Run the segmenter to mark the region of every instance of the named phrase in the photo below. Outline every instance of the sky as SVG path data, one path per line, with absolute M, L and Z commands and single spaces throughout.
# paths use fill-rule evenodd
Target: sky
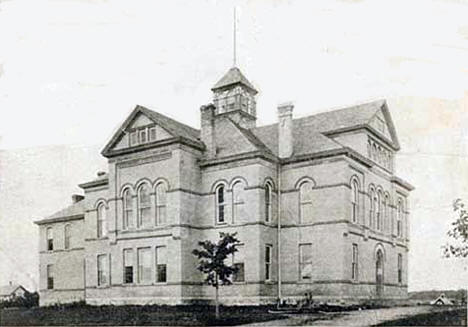
M 468 138 L 466 126 L 468 117 L 468 0 L 386 1 L 382 0 L 252 1 L 211 1 L 0 0 L 0 285 L 14 280 L 36 290 L 38 277 L 38 233 L 33 221 L 47 216 L 71 203 L 71 194 L 82 192 L 76 185 L 92 179 L 98 170 L 106 170 L 106 161 L 99 153 L 120 124 L 137 104 L 153 109 L 194 127 L 199 128 L 199 107 L 211 101 L 211 87 L 233 65 L 233 7 L 237 8 L 237 64 L 259 91 L 257 102 L 258 125 L 277 122 L 276 105 L 287 100 L 295 102 L 294 116 L 299 117 L 375 99 L 386 98 L 403 148 L 396 156 L 397 175 L 407 180 L 417 188 L 411 195 L 409 278 L 409 290 L 457 288 L 468 286 L 468 260 L 442 259 L 440 247 L 447 241 L 446 233 L 453 218 L 451 203 L 456 198 L 468 199 Z

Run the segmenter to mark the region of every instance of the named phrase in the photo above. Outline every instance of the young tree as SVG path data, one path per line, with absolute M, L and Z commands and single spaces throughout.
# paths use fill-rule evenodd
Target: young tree
M 216 244 L 208 240 L 197 242 L 201 249 L 195 249 L 191 252 L 199 259 L 198 271 L 199 270 L 206 275 L 205 282 L 215 288 L 216 295 L 215 300 L 216 307 L 215 308 L 216 319 L 219 319 L 219 286 L 232 284 L 230 277 L 233 274 L 237 272 L 237 268 L 231 265 L 228 265 L 223 261 L 233 254 L 238 251 L 237 246 L 241 243 L 236 237 L 236 233 L 231 234 L 221 232 L 219 241 Z
M 461 199 L 456 199 L 453 204 L 453 209 L 456 214 L 455 221 L 451 223 L 452 227 L 447 233 L 448 236 L 453 239 L 451 244 L 447 243 L 443 248 L 445 257 L 449 258 L 451 257 L 466 258 L 468 255 L 468 213 L 466 209 L 464 204 Z M 468 320 L 468 309 L 466 318 L 468 322 Z M 467 289 L 465 294 L 468 294 L 468 289 Z M 468 302 L 467 304 L 467 310 L 468 308 Z
M 468 211 L 464 208 L 465 206 L 461 199 L 457 199 L 453 204 L 453 209 L 457 216 L 452 224 L 452 228 L 446 234 L 453 239 L 454 243 L 447 243 L 443 248 L 445 257 L 462 257 L 464 258 L 468 256 Z

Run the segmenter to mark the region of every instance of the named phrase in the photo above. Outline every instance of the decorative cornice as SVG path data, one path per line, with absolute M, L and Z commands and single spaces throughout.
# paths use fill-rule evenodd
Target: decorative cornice
M 49 218 L 36 221 L 34 221 L 34 224 L 39 225 L 41 225 L 53 223 L 66 222 L 75 220 L 79 220 L 84 219 L 84 214 L 79 214 L 77 215 L 76 215 L 65 217 Z
M 182 136 L 178 136 L 176 137 L 172 137 L 167 139 L 155 141 L 126 148 L 115 150 L 109 150 L 102 153 L 102 155 L 108 158 L 113 158 L 121 155 L 137 153 L 143 151 L 150 149 L 158 148 L 174 144 L 183 144 L 198 150 L 203 151 L 205 150 L 205 145 L 200 141 L 195 141 Z

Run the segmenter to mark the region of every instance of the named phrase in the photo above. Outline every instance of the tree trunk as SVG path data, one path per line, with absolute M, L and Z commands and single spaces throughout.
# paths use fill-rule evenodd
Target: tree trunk
M 219 309 L 219 291 L 218 276 L 216 273 L 215 295 L 215 316 L 217 320 L 220 318 Z

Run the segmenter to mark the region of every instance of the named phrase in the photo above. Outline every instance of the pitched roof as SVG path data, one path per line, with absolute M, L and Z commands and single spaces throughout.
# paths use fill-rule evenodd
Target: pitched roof
M 119 141 L 122 136 L 122 131 L 126 129 L 131 123 L 136 116 L 140 113 L 145 115 L 156 123 L 160 125 L 160 127 L 166 130 L 170 134 L 175 137 L 183 137 L 192 141 L 198 144 L 201 144 L 200 139 L 200 130 L 198 130 L 189 126 L 179 122 L 169 117 L 159 113 L 151 110 L 138 104 L 132 112 L 123 123 L 104 148 L 101 153 L 106 156 L 115 144 Z
M 293 120 L 293 150 L 295 155 L 342 148 L 342 145 L 323 134 L 348 128 L 366 125 L 374 116 L 378 110 L 382 109 L 387 111 L 385 100 L 379 100 L 371 102 L 341 109 L 321 113 L 296 119 Z M 277 155 L 278 153 L 278 128 L 277 124 L 273 124 L 254 128 L 252 131 L 267 147 Z M 399 145 L 395 135 L 393 138 L 394 131 L 391 131 L 393 142 L 397 146 Z M 393 123 L 389 121 L 390 126 L 393 130 Z M 388 114 L 387 119 L 390 119 Z
M 27 291 L 24 287 L 18 284 L 12 284 L 10 285 L 0 286 L 0 296 L 9 296 L 19 288 L 21 288 L 25 291 Z
M 78 186 L 82 188 L 86 188 L 96 186 L 106 185 L 108 182 L 108 173 L 104 172 L 103 174 L 99 175 L 94 179 L 88 182 L 82 183 L 78 185 Z
M 212 88 L 213 91 L 221 88 L 239 83 L 240 84 L 242 84 L 250 89 L 256 93 L 258 92 L 255 88 L 247 79 L 242 73 L 239 68 L 235 67 L 233 67 L 229 69 L 229 70 Z
M 84 200 L 81 200 L 69 206 L 64 208 L 45 218 L 37 221 L 35 221 L 35 223 L 40 225 L 41 224 L 61 221 L 66 220 L 68 219 L 65 218 L 73 218 L 77 217 L 84 216 L 85 210 Z
M 174 136 L 182 136 L 192 140 L 197 141 L 200 137 L 200 130 L 196 129 L 192 127 L 177 121 L 169 117 L 141 106 L 137 106 L 141 111 L 157 122 L 161 124 L 163 128 L 167 129 L 171 133 L 176 135 Z
M 259 150 L 266 153 L 273 154 L 273 152 L 250 130 L 242 127 L 234 121 L 231 119 L 229 119 L 243 135 L 247 140 Z

